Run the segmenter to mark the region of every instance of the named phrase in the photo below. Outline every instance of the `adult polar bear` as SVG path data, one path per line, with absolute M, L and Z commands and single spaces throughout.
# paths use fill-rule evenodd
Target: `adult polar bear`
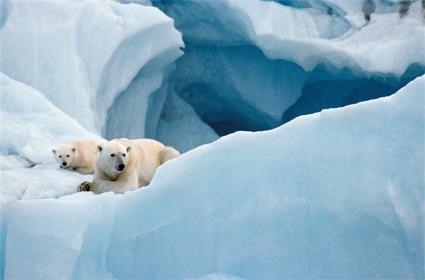
M 123 193 L 130 190 L 134 190 L 138 188 L 149 184 L 157 168 L 163 163 L 180 155 L 178 151 L 171 147 L 165 146 L 157 141 L 149 139 L 143 139 L 131 140 L 123 138 L 113 140 L 98 146 L 98 149 L 93 182 L 84 182 L 79 186 L 78 191 L 92 191 L 96 193 L 101 193 L 111 191 L 118 193 Z

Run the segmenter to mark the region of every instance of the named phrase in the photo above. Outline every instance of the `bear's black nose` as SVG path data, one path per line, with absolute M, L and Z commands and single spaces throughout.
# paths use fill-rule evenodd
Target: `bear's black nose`
M 120 171 L 124 170 L 125 166 L 124 164 L 120 164 L 118 167 L 118 171 Z
M 63 162 L 62 165 L 65 166 L 68 164 L 65 162 Z

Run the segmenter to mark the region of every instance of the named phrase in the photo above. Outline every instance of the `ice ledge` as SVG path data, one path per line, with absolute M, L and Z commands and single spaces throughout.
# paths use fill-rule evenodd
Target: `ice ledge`
M 241 23 L 250 39 L 271 59 L 285 59 L 297 63 L 307 71 L 311 70 L 321 63 L 329 64 L 338 69 L 345 67 L 349 68 L 353 71 L 367 75 L 376 74 L 392 74 L 400 76 L 405 72 L 410 65 L 417 64 L 425 66 L 425 49 L 423 43 L 425 39 L 425 28 L 419 0 L 413 3 L 407 16 L 400 20 L 398 13 L 374 14 L 370 24 L 363 26 L 357 26 L 353 19 L 362 17 L 361 13 L 352 13 L 345 16 L 352 24 L 351 30 L 339 38 L 331 39 L 322 38 L 318 31 L 319 25 L 313 21 L 314 17 L 302 9 L 296 9 L 280 5 L 276 3 L 256 0 L 241 1 L 233 0 L 225 1 L 230 9 Z M 285 20 L 289 17 L 291 21 Z

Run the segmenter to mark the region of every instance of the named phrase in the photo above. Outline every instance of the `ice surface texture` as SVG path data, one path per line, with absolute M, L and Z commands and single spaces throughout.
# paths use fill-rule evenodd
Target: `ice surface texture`
M 314 19 L 322 15 L 312 14 L 304 10 L 290 8 L 277 3 L 252 0 L 245 1 L 229 0 L 228 5 L 231 10 L 243 20 L 247 30 L 247 34 L 264 52 L 269 58 L 283 58 L 297 63 L 307 70 L 311 70 L 319 63 L 326 62 L 338 68 L 347 67 L 369 73 L 393 73 L 399 76 L 406 71 L 409 65 L 416 63 L 425 64 L 425 51 L 422 44 L 425 39 L 425 28 L 422 22 L 422 17 L 420 5 L 420 1 L 415 2 L 410 11 L 410 17 L 400 20 L 398 13 L 375 14 L 373 24 L 364 25 L 364 21 L 359 25 L 358 21 L 363 15 L 355 11 L 354 7 L 361 7 L 359 1 L 351 1 L 350 9 L 344 18 L 350 21 L 350 30 L 346 29 L 348 34 L 338 36 L 336 40 L 328 40 L 320 31 L 321 24 L 327 23 L 327 17 L 333 17 L 330 15 L 322 16 L 321 20 Z M 333 1 L 345 3 L 349 1 Z
M 7 19 L 0 30 L 2 58 L 0 71 L 41 91 L 57 106 L 76 120 L 87 129 L 96 133 L 104 132 L 108 116 L 107 112 L 119 96 L 124 95 L 115 108 L 125 102 L 126 90 L 134 91 L 133 79 L 137 78 L 142 85 L 133 101 L 133 106 L 138 106 L 138 110 L 128 117 L 122 109 L 123 116 L 139 121 L 139 128 L 143 131 L 150 95 L 160 84 L 162 76 L 171 62 L 183 53 L 179 48 L 183 46 L 180 33 L 174 29 L 172 20 L 156 8 L 134 4 L 126 5 L 111 1 L 63 1 L 41 0 L 39 1 L 9 1 L 7 5 L 2 5 L 2 15 L 6 13 Z M 111 118 L 122 120 L 122 116 L 116 116 L 114 111 Z M 161 107 L 162 103 L 149 105 Z
M 425 71 L 425 28 L 419 0 L 413 4 L 408 15 L 401 20 L 393 3 L 380 3 L 367 26 L 361 11 L 361 1 L 301 1 L 307 6 L 299 8 L 300 1 L 279 1 L 283 3 L 253 0 L 189 1 L 151 1 L 175 21 L 176 27 L 182 33 L 185 44 L 185 54 L 176 61 L 176 67 L 167 78 L 163 85 L 169 96 L 178 95 L 194 109 L 200 120 L 213 129 L 220 136 L 240 130 L 256 131 L 269 129 L 280 125 L 298 116 L 355 103 L 392 94 Z M 161 139 L 165 143 L 178 146 L 181 150 L 186 151 L 196 146 L 189 142 L 176 141 L 175 131 L 167 130 L 158 127 L 157 131 L 147 130 L 147 136 Z M 171 114 L 165 107 L 162 112 L 169 123 Z M 198 133 L 191 127 L 192 135 L 203 135 L 203 128 L 199 128 Z M 181 122 L 178 126 L 186 131 Z
M 216 273 L 246 278 L 320 278 L 424 278 L 423 210 L 424 194 L 424 105 L 425 76 L 412 82 L 393 96 L 302 117 L 272 131 L 253 133 L 236 133 L 187 153 L 161 167 L 150 186 L 124 195 L 79 193 L 59 199 L 21 200 L 7 205 L 6 214 L 7 227 L 3 225 L 5 270 L 5 278 L 41 277 L 128 278 L 193 278 Z

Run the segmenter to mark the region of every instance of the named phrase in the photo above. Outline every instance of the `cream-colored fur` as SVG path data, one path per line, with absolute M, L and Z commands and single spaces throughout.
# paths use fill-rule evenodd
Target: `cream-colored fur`
M 54 155 L 56 160 L 61 168 L 68 170 L 75 171 L 79 172 L 83 174 L 90 174 L 94 172 L 94 168 L 95 164 L 97 145 L 100 143 L 96 140 L 92 139 L 78 139 L 68 143 L 59 145 L 56 149 L 51 149 Z
M 149 139 L 139 139 L 131 140 L 123 138 L 121 139 L 115 139 L 106 143 L 99 145 L 97 155 L 95 172 L 93 182 L 84 182 L 79 186 L 78 191 L 92 191 L 96 193 L 111 191 L 118 193 L 122 193 L 148 185 L 152 179 L 157 168 L 165 162 L 178 156 L 180 153 L 172 147 L 167 147 L 157 141 Z

